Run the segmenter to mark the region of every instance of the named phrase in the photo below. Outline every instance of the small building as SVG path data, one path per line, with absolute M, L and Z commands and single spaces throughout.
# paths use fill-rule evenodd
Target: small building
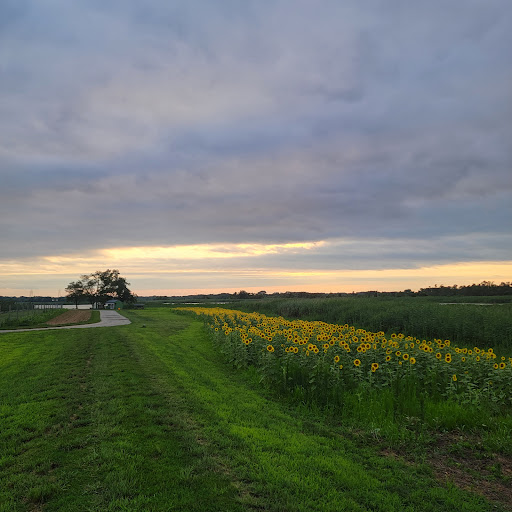
M 110 299 L 104 303 L 104 309 L 107 309 L 114 310 L 123 308 L 124 305 L 122 301 L 115 299 Z

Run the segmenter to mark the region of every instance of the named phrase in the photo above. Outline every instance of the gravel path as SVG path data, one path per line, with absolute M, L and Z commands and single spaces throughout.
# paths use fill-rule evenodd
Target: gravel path
M 0 330 L 0 333 L 38 331 L 43 330 L 66 329 L 86 328 L 101 327 L 110 327 L 122 325 L 127 325 L 131 323 L 131 321 L 114 310 L 100 310 L 100 322 L 91 324 L 75 325 L 56 327 L 25 329 L 4 330 Z

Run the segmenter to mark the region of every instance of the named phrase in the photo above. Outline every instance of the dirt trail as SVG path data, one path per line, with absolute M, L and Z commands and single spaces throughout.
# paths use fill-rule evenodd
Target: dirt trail
M 70 324 L 74 324 L 90 320 L 91 316 L 91 310 L 69 310 L 45 323 L 52 326 L 59 325 Z

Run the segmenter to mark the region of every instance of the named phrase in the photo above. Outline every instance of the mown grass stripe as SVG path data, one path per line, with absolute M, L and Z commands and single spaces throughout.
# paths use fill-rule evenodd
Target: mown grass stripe
M 229 478 L 204 463 L 205 455 L 184 428 L 176 428 L 176 413 L 155 386 L 152 373 L 141 365 L 123 328 L 45 333 L 24 354 L 24 362 L 18 365 L 24 372 L 16 381 L 18 393 L 2 393 L 2 403 L 7 407 L 2 418 L 2 448 L 16 447 L 2 462 L 0 473 L 0 510 L 34 510 L 40 506 L 47 510 L 222 510 L 237 511 L 245 509 L 236 501 L 237 489 L 232 486 Z M 47 400 L 34 400 L 30 395 L 31 386 L 22 386 L 22 380 L 34 377 L 39 384 L 36 393 L 42 388 L 46 388 Z M 7 391 L 6 382 L 2 381 L 1 391 Z

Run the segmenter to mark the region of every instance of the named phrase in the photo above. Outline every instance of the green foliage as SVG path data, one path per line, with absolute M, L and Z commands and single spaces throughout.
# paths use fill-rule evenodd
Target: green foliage
M 255 311 L 270 315 L 278 315 L 286 318 L 324 321 L 330 323 L 343 324 L 347 323 L 356 327 L 376 332 L 383 330 L 386 334 L 402 333 L 420 338 L 431 339 L 438 338 L 449 339 L 458 346 L 471 348 L 477 346 L 485 348 L 492 347 L 501 355 L 512 355 L 512 304 L 504 304 L 488 306 L 457 304 L 442 305 L 429 298 L 414 297 L 408 298 L 390 298 L 358 297 L 354 298 L 277 299 L 255 300 L 231 304 L 228 308 L 238 309 L 249 312 Z
M 449 430 L 464 428 L 481 433 L 490 424 L 496 433 L 512 420 L 511 410 L 512 398 L 510 385 L 512 373 L 512 359 L 498 360 L 492 350 L 474 352 L 462 351 L 442 340 L 430 341 L 420 344 L 417 339 L 400 335 L 386 339 L 382 333 L 372 333 L 346 325 L 337 325 L 320 322 L 289 321 L 254 313 L 248 314 L 233 310 L 202 308 L 181 308 L 185 312 L 189 311 L 202 316 L 215 346 L 237 368 L 253 367 L 258 371 L 261 381 L 273 392 L 299 403 L 304 403 L 329 410 L 345 423 L 366 427 L 370 424 L 376 426 L 387 436 L 393 437 L 398 428 L 423 433 L 438 429 Z M 512 453 L 512 429 L 509 429 L 501 448 L 503 452 Z
M 16 303 L 15 299 L 11 298 L 0 298 L 0 314 L 3 312 L 8 312 L 8 311 L 16 308 Z
M 30 328 L 43 326 L 50 320 L 58 316 L 68 310 L 64 309 L 30 309 L 0 313 L 0 329 L 7 329 Z
M 81 281 L 77 281 L 75 282 L 71 282 L 65 289 L 68 299 L 72 300 L 77 307 L 82 301 L 87 299 L 85 294 L 84 283 Z

